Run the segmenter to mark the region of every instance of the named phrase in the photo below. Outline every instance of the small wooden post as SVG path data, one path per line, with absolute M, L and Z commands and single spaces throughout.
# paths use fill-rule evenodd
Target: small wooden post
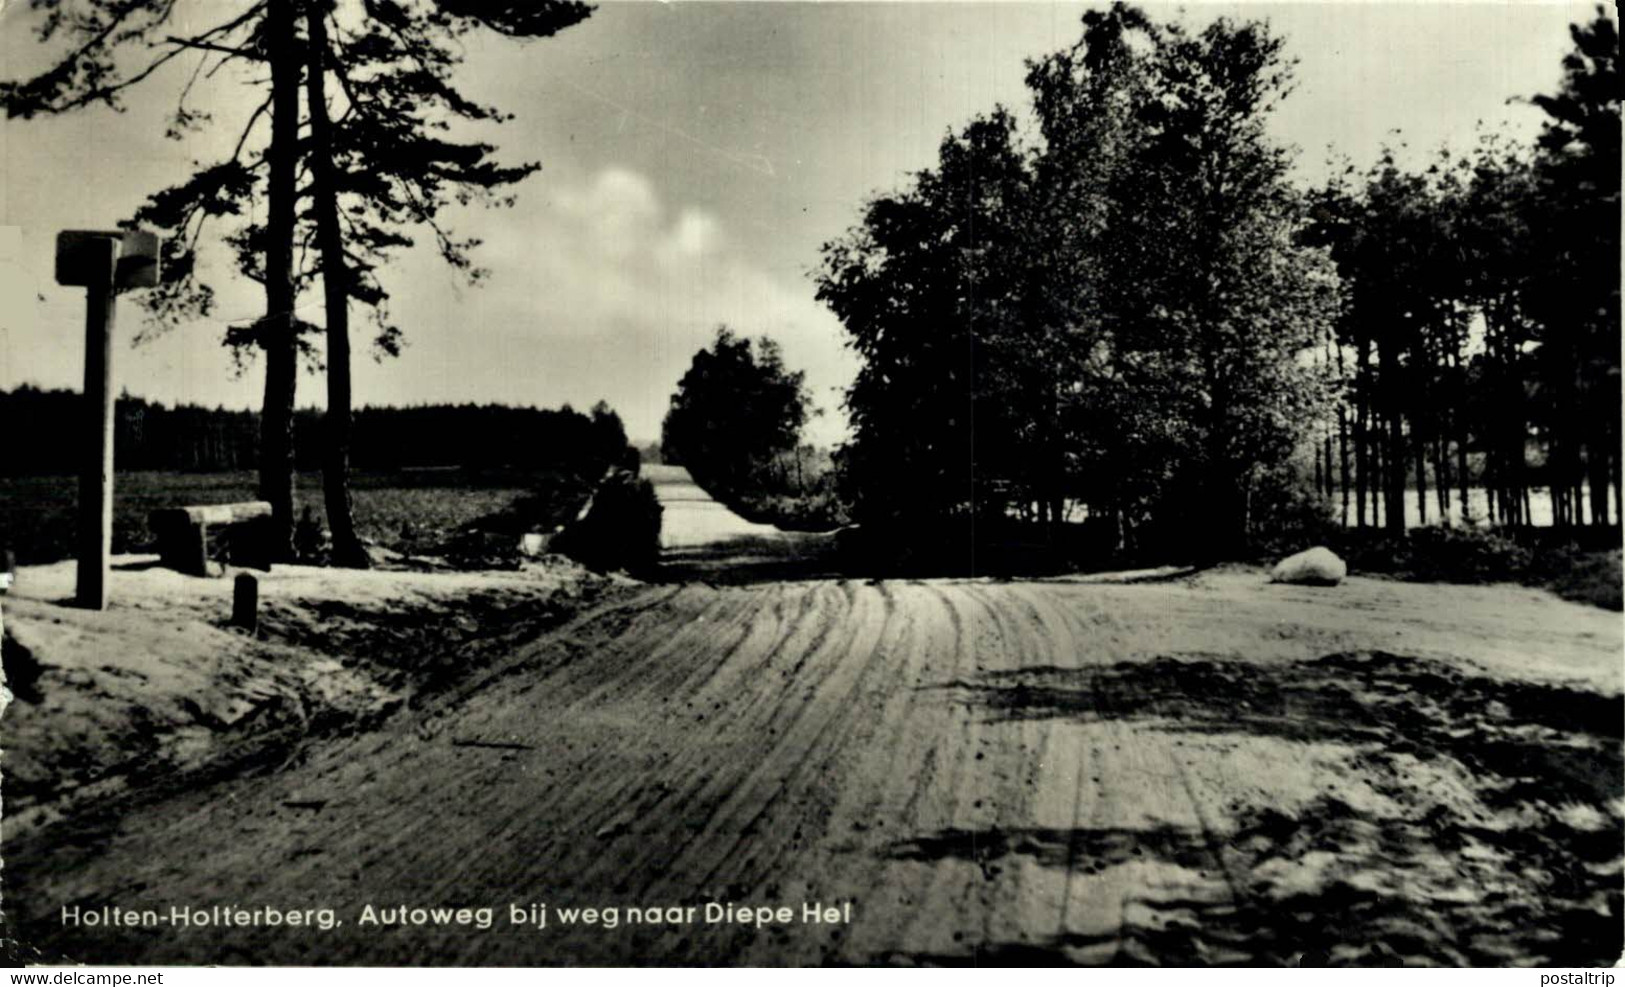
M 257 632 L 257 620 L 258 582 L 257 577 L 249 573 L 241 573 L 235 577 L 232 620 L 233 625 L 247 630 L 252 634 Z
M 76 599 L 80 606 L 101 611 L 106 608 L 113 511 L 114 413 L 112 356 L 115 278 L 120 246 L 119 240 L 105 237 L 87 249 L 86 342 L 84 390 L 84 455 L 79 484 L 79 540 Z

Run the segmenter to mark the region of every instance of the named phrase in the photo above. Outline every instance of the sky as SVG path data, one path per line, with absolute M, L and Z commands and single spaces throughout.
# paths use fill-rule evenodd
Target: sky
M 853 226 L 867 197 L 904 187 L 910 173 L 931 165 L 943 135 L 997 104 L 1024 109 L 1023 61 L 1076 42 L 1084 3 L 794 3 L 610 1 L 584 23 L 549 39 L 526 42 L 472 35 L 458 79 L 467 94 L 515 113 L 515 120 L 477 132 L 510 161 L 540 161 L 512 209 L 457 211 L 449 225 L 484 241 L 475 257 L 492 275 L 472 288 L 440 261 L 427 238 L 382 275 L 407 344 L 401 357 L 376 361 L 357 348 L 356 404 L 492 401 L 540 406 L 612 404 L 635 439 L 655 439 L 678 378 L 718 324 L 780 341 L 787 365 L 804 371 L 821 415 L 807 431 L 812 442 L 838 442 L 845 428 L 839 397 L 857 367 L 838 322 L 813 296 L 821 245 Z M 1445 142 L 1466 150 L 1480 126 L 1526 138 L 1538 131 L 1540 111 L 1510 99 L 1555 90 L 1571 22 L 1591 19 L 1595 5 L 1554 2 L 1299 3 L 1144 5 L 1155 17 L 1199 26 L 1217 16 L 1268 20 L 1297 61 L 1296 90 L 1269 123 L 1273 138 L 1299 149 L 1298 175 L 1307 182 L 1324 176 L 1329 154 L 1367 166 L 1389 142 L 1416 164 Z M 164 138 L 164 120 L 195 66 L 183 57 L 135 90 L 122 114 L 100 107 L 60 118 L 0 121 L 0 387 L 79 387 L 83 363 L 83 292 L 53 283 L 54 236 L 59 229 L 111 228 L 153 191 L 181 180 L 197 162 L 223 158 L 256 101 L 244 78 L 223 73 L 196 86 L 193 103 L 215 114 L 211 130 L 181 143 Z M 262 365 L 238 375 L 220 342 L 225 326 L 262 314 L 259 286 L 233 276 L 223 255 L 204 256 L 220 300 L 213 318 L 139 342 L 142 314 L 131 298 L 120 301 L 115 373 L 120 387 L 152 400 L 257 407 Z M 32 36 L 35 11 L 0 2 L 0 79 L 26 77 L 46 66 L 55 51 Z M 178 0 L 179 27 L 210 25 L 239 0 Z M 300 405 L 322 405 L 321 379 L 308 373 L 300 382 Z M 301 316 L 321 322 L 319 296 L 301 299 Z

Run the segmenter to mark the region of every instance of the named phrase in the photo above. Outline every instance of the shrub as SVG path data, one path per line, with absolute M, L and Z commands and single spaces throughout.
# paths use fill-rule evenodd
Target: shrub
M 552 543 L 552 548 L 597 571 L 623 570 L 635 574 L 648 571 L 659 561 L 659 539 L 662 511 L 652 485 L 646 480 L 627 470 L 615 469 L 608 474 L 595 493 L 585 516 L 559 533 Z
M 1266 473 L 1256 487 L 1249 512 L 1249 537 L 1253 549 L 1261 555 L 1274 556 L 1290 554 L 1316 544 L 1328 544 L 1340 531 L 1330 502 L 1314 488 L 1310 479 L 1290 466 Z
M 1566 599 L 1618 611 L 1625 610 L 1625 587 L 1622 583 L 1622 554 L 1620 549 L 1598 552 L 1586 552 L 1570 548 L 1541 554 L 1536 566 L 1545 576 L 1545 583 L 1551 591 Z
M 936 519 L 899 516 L 847 526 L 837 532 L 834 543 L 837 561 L 847 573 L 880 576 L 973 575 L 977 565 L 976 528 L 968 514 Z
M 0 635 L 0 663 L 3 667 L 5 684 L 18 699 L 31 704 L 39 704 L 43 698 L 38 687 L 38 682 L 46 667 L 34 655 L 31 650 L 20 643 L 7 631 Z
M 459 533 L 443 547 L 446 560 L 459 569 L 472 570 L 518 570 L 522 562 L 518 536 L 470 528 Z
M 1414 579 L 1473 583 L 1519 580 L 1529 568 L 1532 558 L 1529 550 L 1501 532 L 1488 528 L 1431 526 L 1411 529 L 1406 535 L 1409 546 L 1409 573 Z
M 772 524 L 784 530 L 795 531 L 828 531 L 849 523 L 850 519 L 845 505 L 831 489 L 825 489 L 799 495 L 786 493 L 734 494 L 728 498 L 728 504 L 742 516 L 755 522 Z
M 1609 540 L 1617 542 L 1619 529 L 1527 529 L 1515 531 L 1474 527 L 1423 527 L 1409 530 L 1403 538 L 1382 532 L 1349 530 L 1327 541 L 1344 556 L 1352 571 L 1388 575 L 1410 580 L 1476 583 L 1505 581 L 1546 588 L 1566 599 L 1615 610 L 1625 609 L 1625 589 L 1622 585 L 1620 548 L 1604 547 Z
M 301 516 L 295 526 L 294 539 L 294 546 L 297 559 L 305 565 L 326 565 L 330 559 L 332 543 L 330 534 L 312 508 L 308 505 L 303 508 Z
M 574 473 L 559 472 L 545 476 L 527 492 L 515 498 L 499 510 L 476 518 L 464 525 L 462 529 L 507 535 L 516 542 L 521 535 L 531 532 L 547 532 L 557 530 L 573 521 L 592 495 L 597 474 L 586 476 Z

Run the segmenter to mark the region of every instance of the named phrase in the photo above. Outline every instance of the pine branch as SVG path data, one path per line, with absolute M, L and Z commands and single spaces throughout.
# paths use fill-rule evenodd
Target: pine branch
M 233 161 L 238 159 L 249 137 L 258 121 L 270 110 L 272 99 L 268 96 L 253 112 L 235 144 L 231 157 Z
M 267 60 L 264 55 L 254 53 L 252 49 L 231 47 L 194 39 L 186 39 L 170 36 L 165 38 L 163 43 L 187 49 L 193 49 L 226 55 L 228 61 L 232 58 L 242 58 L 263 62 Z
M 174 8 L 174 0 L 162 5 L 143 29 L 132 28 L 115 38 L 114 33 L 139 11 L 150 5 L 150 0 L 130 0 L 114 12 L 110 21 L 51 69 L 25 82 L 0 84 L 0 103 L 11 117 L 29 118 L 39 113 L 58 114 L 99 102 L 118 108 L 117 95 L 145 80 L 189 47 L 201 46 L 213 38 L 228 34 L 252 20 L 263 8 L 262 0 L 237 17 L 208 29 L 188 40 L 186 44 L 174 44 L 181 39 L 169 39 L 172 46 L 134 75 L 112 83 L 100 82 L 111 70 L 111 49 L 121 42 L 134 38 L 167 22 Z M 75 87 L 76 79 L 85 88 L 76 95 L 65 99 L 66 93 Z

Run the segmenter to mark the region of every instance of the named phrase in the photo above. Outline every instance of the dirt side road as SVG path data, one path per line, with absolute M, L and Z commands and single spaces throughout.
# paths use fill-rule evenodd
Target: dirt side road
M 715 500 L 694 482 L 687 470 L 682 467 L 659 464 L 642 466 L 642 475 L 653 483 L 662 506 L 661 547 L 668 557 L 693 551 L 719 548 L 753 540 L 775 541 L 784 540 L 784 533 L 772 525 L 749 521 Z
M 699 584 L 656 587 L 596 607 L 424 709 L 403 711 L 375 732 L 328 742 L 276 771 L 221 782 L 5 847 L 5 906 L 28 957 L 92 962 L 592 964 L 1102 962 L 1612 963 L 1621 952 L 1621 625 L 1618 616 L 1524 589 L 1414 586 L 1357 579 L 1333 591 L 1270 586 L 1254 571 L 1157 584 L 800 581 L 717 588 Z M 61 909 L 104 907 L 158 910 L 217 906 L 335 909 L 335 929 L 64 926 Z M 363 924 L 366 905 L 381 919 L 400 907 L 492 907 L 492 928 Z M 794 921 L 761 927 L 706 922 L 705 902 L 792 908 Z M 693 922 L 630 922 L 627 907 L 694 905 Z M 618 906 L 616 927 L 564 923 L 560 908 Z M 809 902 L 851 907 L 851 922 L 802 922 Z M 547 904 L 547 927 L 511 923 L 510 905 Z

